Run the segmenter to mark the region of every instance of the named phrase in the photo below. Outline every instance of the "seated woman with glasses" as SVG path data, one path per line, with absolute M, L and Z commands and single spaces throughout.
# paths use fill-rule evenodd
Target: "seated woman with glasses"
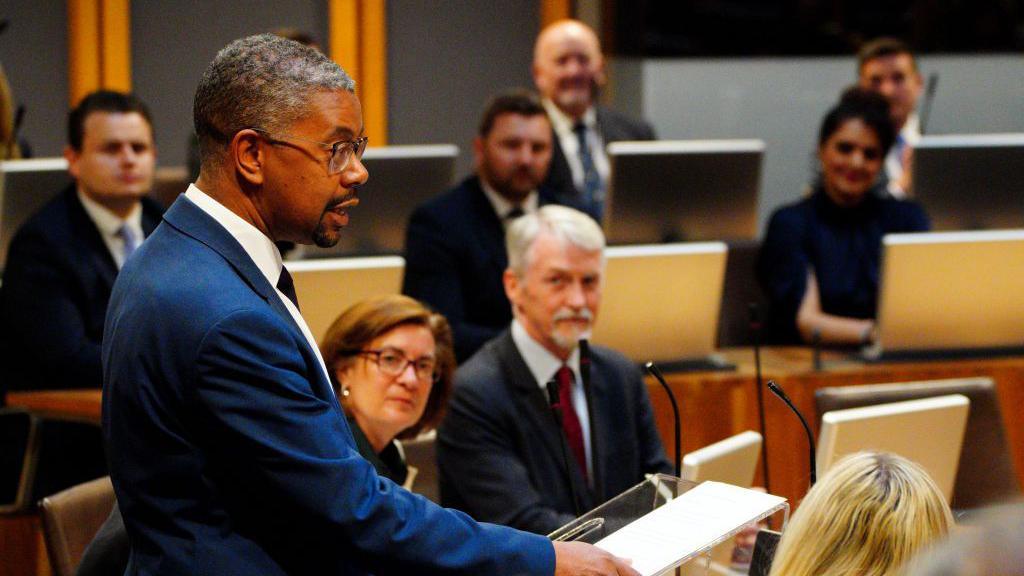
M 367 299 L 350 307 L 337 318 L 328 330 L 321 345 L 321 352 L 341 404 L 347 415 L 359 452 L 375 466 L 379 474 L 409 488 L 414 475 L 410 473 L 395 439 L 411 438 L 433 428 L 441 419 L 450 394 L 455 363 L 450 326 L 444 317 L 432 312 L 416 300 L 400 295 L 388 295 Z
M 851 88 L 825 117 L 819 131 L 817 156 L 820 166 L 820 178 L 812 194 L 796 203 L 778 209 L 771 217 L 757 263 L 757 274 L 771 305 L 774 340 L 844 345 L 868 344 L 873 340 L 879 280 L 882 236 L 889 233 L 926 231 L 930 226 L 923 208 L 914 203 L 894 199 L 874 189 L 887 152 L 895 138 L 886 100 L 878 94 Z

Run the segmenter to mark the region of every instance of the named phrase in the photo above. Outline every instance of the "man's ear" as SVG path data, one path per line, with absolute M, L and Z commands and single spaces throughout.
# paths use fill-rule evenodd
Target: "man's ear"
M 520 279 L 510 267 L 505 269 L 502 279 L 506 295 L 512 306 L 514 311 L 515 309 Z
M 79 176 L 79 168 L 78 161 L 80 157 L 80 152 L 76 150 L 69 145 L 66 145 L 63 150 L 63 157 L 68 161 L 68 172 L 76 181 Z
M 229 151 L 231 160 L 239 177 L 252 185 L 262 185 L 264 180 L 265 152 L 265 142 L 255 130 L 245 129 L 236 133 L 230 142 Z

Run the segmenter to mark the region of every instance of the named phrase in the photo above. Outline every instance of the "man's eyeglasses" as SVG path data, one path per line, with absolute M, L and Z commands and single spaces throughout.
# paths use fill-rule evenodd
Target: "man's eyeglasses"
M 392 348 L 384 348 L 376 350 L 355 350 L 347 352 L 352 355 L 364 355 L 370 357 L 376 363 L 382 374 L 392 377 L 397 377 L 404 373 L 407 367 L 411 365 L 417 378 L 423 382 L 437 382 L 441 376 L 437 368 L 437 362 L 435 358 L 427 356 L 416 359 L 409 359 L 399 350 Z
M 272 136 L 269 131 L 258 128 L 251 128 L 262 135 L 269 143 L 284 143 L 288 140 L 300 141 L 315 144 L 330 149 L 331 153 L 328 164 L 328 174 L 332 175 L 340 173 L 347 168 L 353 156 L 361 159 L 368 143 L 368 138 L 364 136 L 348 141 L 340 141 L 332 143 L 326 143 L 284 134 Z

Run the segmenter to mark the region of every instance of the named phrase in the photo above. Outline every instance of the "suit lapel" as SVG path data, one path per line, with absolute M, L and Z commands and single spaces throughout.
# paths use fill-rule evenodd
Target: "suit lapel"
M 266 278 L 235 238 L 222 226 L 218 222 L 182 194 L 168 210 L 164 216 L 165 221 L 183 233 L 204 244 L 222 256 L 243 280 L 261 297 L 288 323 L 296 330 L 298 336 L 305 343 L 305 336 Z
M 602 376 L 601 372 L 595 369 L 592 362 L 590 384 L 586 394 L 590 425 L 591 451 L 594 493 L 597 502 L 603 502 L 610 496 L 605 493 L 604 479 L 608 476 L 605 466 L 606 443 L 608 439 L 607 435 L 601 432 L 608 430 L 606 416 L 615 408 L 609 405 L 609 398 L 607 392 L 609 384 Z
M 100 232 L 81 203 L 73 186 L 64 193 L 68 206 L 69 222 L 72 229 L 71 238 L 75 239 L 71 244 L 71 249 L 80 253 L 80 263 L 79 270 L 95 270 L 105 287 L 107 295 L 111 290 L 118 271 L 109 249 L 103 239 Z
M 478 178 L 474 178 L 469 181 L 468 189 L 470 194 L 469 203 L 472 214 L 470 221 L 474 234 L 477 238 L 477 245 L 485 250 L 488 261 L 492 263 L 498 274 L 503 273 L 507 265 L 507 256 L 505 251 L 504 230 L 500 217 L 486 196 Z
M 541 390 L 515 345 L 510 331 L 505 331 L 499 338 L 498 347 L 501 369 L 506 379 L 514 388 L 522 413 L 542 440 L 545 447 L 558 466 L 560 476 L 564 474 L 565 453 L 563 453 L 563 434 L 553 417 L 546 393 Z M 577 466 L 570 466 L 572 482 L 576 492 L 580 495 L 583 512 L 594 507 L 594 494 L 587 485 Z

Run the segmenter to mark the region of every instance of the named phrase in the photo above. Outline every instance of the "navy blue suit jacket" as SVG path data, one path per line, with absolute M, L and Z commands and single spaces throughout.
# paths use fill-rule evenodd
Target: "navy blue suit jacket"
M 605 145 L 612 142 L 621 141 L 652 140 L 656 139 L 656 133 L 649 123 L 631 118 L 604 106 L 598 105 L 595 108 L 597 128 Z M 543 184 L 559 196 L 566 198 L 578 205 L 584 205 L 582 194 L 575 186 L 570 166 L 566 158 L 557 134 L 552 128 L 553 153 L 548 175 Z
M 10 246 L 0 296 L 0 334 L 4 340 L 0 345 L 0 359 L 9 389 L 98 388 L 102 386 L 100 351 L 104 320 L 113 284 L 118 272 L 115 262 L 95 225 L 78 199 L 76 189 L 73 184 L 48 203 L 19 229 Z M 142 226 L 147 237 L 159 223 L 161 208 L 147 197 L 142 202 Z
M 502 276 L 507 265 L 504 230 L 502 223 L 480 185 L 479 177 L 474 176 L 466 179 L 453 189 L 432 199 L 416 209 L 410 218 L 407 229 L 405 249 L 406 264 L 402 292 L 428 304 L 446 317 L 452 326 L 457 359 L 462 363 L 486 342 L 507 328 L 512 318 L 511 308 L 504 291 Z M 542 187 L 538 192 L 539 205 L 559 203 L 554 194 Z
M 441 476 L 440 488 L 442 504 L 463 510 L 480 520 L 497 522 L 545 535 L 575 518 L 572 493 L 566 480 L 561 441 L 564 434 L 553 419 L 548 401 L 515 345 L 509 330 L 490 342 L 457 371 L 453 396 L 446 417 L 438 431 L 437 455 Z M 607 348 L 593 346 L 591 386 L 588 402 L 590 416 L 593 488 L 588 487 L 577 465 L 572 467 L 572 482 L 581 498 L 584 513 L 642 481 L 645 473 L 671 472 L 654 421 L 653 412 L 640 371 L 629 360 Z
M 133 551 L 127 574 L 393 574 L 552 574 L 554 567 L 553 547 L 546 540 L 501 527 L 477 524 L 464 514 L 439 507 L 377 475 L 372 465 L 359 455 L 345 419 L 317 357 L 270 284 L 227 231 L 185 197 L 179 197 L 153 235 L 121 271 L 113 291 L 103 343 L 104 378 L 103 423 L 112 478 Z

